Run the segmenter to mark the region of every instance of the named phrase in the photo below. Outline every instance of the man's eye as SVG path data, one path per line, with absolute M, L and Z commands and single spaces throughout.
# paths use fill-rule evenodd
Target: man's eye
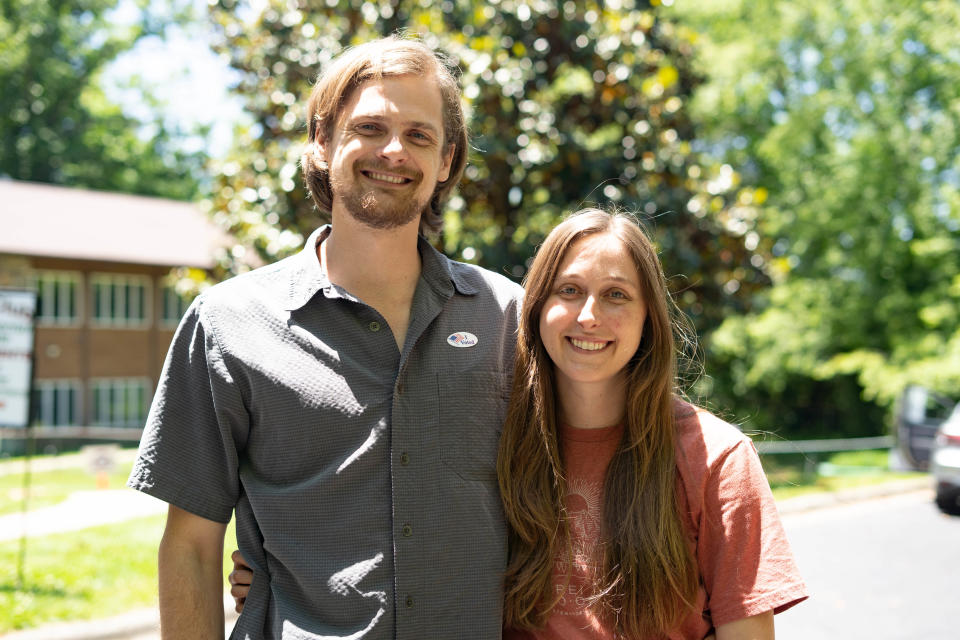
M 379 127 L 377 125 L 368 123 L 358 125 L 357 129 L 364 133 L 374 133 L 379 131 Z
M 426 134 L 418 131 L 410 133 L 410 136 L 420 143 L 431 142 L 431 138 Z

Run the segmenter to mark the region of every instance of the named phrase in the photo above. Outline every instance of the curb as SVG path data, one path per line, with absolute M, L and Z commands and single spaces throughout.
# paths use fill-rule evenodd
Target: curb
M 834 492 L 817 493 L 799 496 L 778 501 L 777 506 L 781 515 L 798 513 L 846 504 L 896 495 L 929 490 L 932 491 L 932 480 L 928 474 L 923 476 L 874 485 L 841 490 Z

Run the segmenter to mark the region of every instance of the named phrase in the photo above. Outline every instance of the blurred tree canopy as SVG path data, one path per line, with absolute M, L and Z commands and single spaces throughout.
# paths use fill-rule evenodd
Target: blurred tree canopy
M 104 67 L 146 34 L 158 32 L 163 28 L 146 9 L 146 0 L 137 0 L 143 12 L 140 22 L 129 26 L 111 23 L 109 16 L 119 0 L 70 0 L 21 2 L 5 0 L 0 3 L 0 177 L 185 199 L 195 197 L 204 161 L 202 155 L 184 153 L 174 148 L 172 134 L 156 122 L 146 129 L 143 123 L 125 116 L 119 106 L 108 101 L 97 81 Z
M 521 279 L 536 246 L 563 215 L 589 204 L 616 204 L 647 219 L 680 300 L 702 331 L 716 325 L 725 315 L 748 310 L 752 294 L 768 285 L 762 257 L 750 249 L 740 228 L 719 223 L 725 208 L 689 210 L 687 204 L 703 187 L 704 174 L 691 147 L 695 135 L 686 104 L 701 79 L 690 67 L 696 33 L 661 17 L 645 2 L 611 1 L 502 0 L 487 3 L 464 0 L 268 0 L 256 3 L 220 0 L 209 7 L 219 34 L 215 49 L 230 56 L 232 66 L 244 74 L 237 87 L 255 124 L 241 133 L 231 155 L 218 165 L 207 207 L 244 242 L 269 260 L 298 249 L 319 220 L 300 179 L 298 163 L 305 140 L 305 105 L 313 81 L 326 62 L 347 46 L 402 29 L 449 53 L 461 69 L 474 146 L 463 182 L 447 209 L 444 236 L 436 242 L 449 255 Z
M 669 15 L 704 34 L 697 69 L 710 80 L 698 90 L 692 117 L 703 126 L 703 147 L 722 169 L 710 171 L 716 179 L 692 205 L 738 210 L 749 244 L 768 257 L 764 264 L 774 286 L 756 293 L 754 310 L 727 318 L 708 342 L 708 368 L 726 372 L 714 380 L 716 394 L 755 410 L 752 423 L 757 426 L 783 425 L 790 435 L 867 434 L 881 431 L 883 408 L 889 410 L 906 383 L 923 384 L 955 397 L 960 395 L 960 122 L 960 5 L 951 0 L 902 3 L 891 0 L 756 2 L 721 0 L 709 3 L 682 3 Z M 742 197 L 747 186 L 765 196 L 760 203 Z

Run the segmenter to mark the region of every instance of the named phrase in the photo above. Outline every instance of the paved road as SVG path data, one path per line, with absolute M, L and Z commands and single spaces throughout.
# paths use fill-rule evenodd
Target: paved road
M 932 491 L 926 490 L 801 513 L 784 514 L 785 526 L 812 598 L 777 617 L 777 640 L 958 640 L 960 636 L 960 518 L 942 515 L 932 503 Z
M 34 537 L 57 533 L 79 530 L 93 526 L 116 523 L 140 517 L 166 513 L 167 509 L 166 503 L 128 488 L 111 490 L 77 491 L 58 504 L 29 511 L 25 514 L 19 512 L 0 516 L 0 542 L 18 538 L 23 535 Z

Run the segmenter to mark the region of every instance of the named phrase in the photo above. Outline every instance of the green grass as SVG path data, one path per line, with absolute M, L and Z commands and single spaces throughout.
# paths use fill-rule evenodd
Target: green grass
M 895 472 L 888 469 L 888 450 L 869 450 L 818 454 L 795 454 L 767 455 L 762 457 L 763 466 L 775 498 L 779 500 L 812 493 L 835 492 L 844 489 L 880 484 L 901 479 L 923 477 L 923 473 L 907 472 Z
M 37 472 L 31 473 L 28 500 L 28 509 L 33 510 L 63 502 L 72 492 L 98 489 L 96 475 L 82 468 L 70 468 L 60 470 Z M 20 512 L 22 508 L 24 474 L 19 473 L 0 475 L 0 515 Z M 132 467 L 132 463 L 117 465 L 115 470 L 107 475 L 109 489 L 123 488 Z
M 880 450 L 849 451 L 833 453 L 829 455 L 826 461 L 836 465 L 844 465 L 866 467 L 881 468 L 886 469 L 888 465 L 889 453 L 885 448 Z
M 23 589 L 18 588 L 16 575 L 20 545 L 18 539 L 0 544 L 0 633 L 65 620 L 90 619 L 118 614 L 133 608 L 148 606 L 156 602 L 156 554 L 165 516 L 155 516 L 133 520 L 122 524 L 97 527 L 75 532 L 45 536 L 28 540 Z
M 17 587 L 17 571 L 20 543 L 16 540 L 0 543 L 0 634 L 61 621 L 103 618 L 137 608 L 157 606 L 157 550 L 166 516 L 160 515 L 73 532 L 28 539 L 23 589 Z M 232 521 L 225 537 L 224 576 L 233 568 L 228 555 L 235 547 L 235 531 Z

